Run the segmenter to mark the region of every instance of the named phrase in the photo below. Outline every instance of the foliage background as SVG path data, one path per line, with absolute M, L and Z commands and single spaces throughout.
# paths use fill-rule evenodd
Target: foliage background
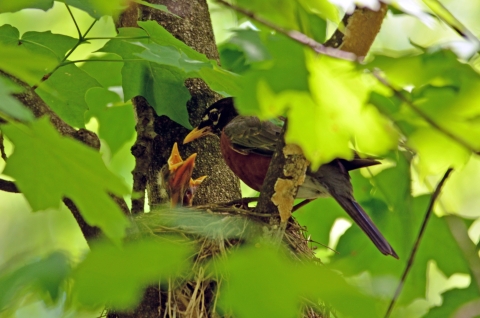
M 372 248 L 357 228 L 349 228 L 350 222 L 331 199 L 318 200 L 298 212 L 296 216 L 308 229 L 313 241 L 320 242 L 317 252 L 322 261 L 343 273 L 375 299 L 382 313 L 394 291 L 434 187 L 449 166 L 456 169 L 444 188 L 420 248 L 418 257 L 395 312 L 396 317 L 448 317 L 464 303 L 478 298 L 478 287 L 475 283 L 475 260 L 468 259 L 457 244 L 443 215 L 452 214 L 462 217 L 473 246 L 480 238 L 478 181 L 480 176 L 480 161 L 471 151 L 479 148 L 478 114 L 478 38 L 461 38 L 451 27 L 456 21 L 447 18 L 441 21 L 442 11 L 430 11 L 423 3 L 400 1 L 391 4 L 398 9 L 389 12 L 367 59 L 366 69 L 379 68 L 390 83 L 425 111 L 427 115 L 471 145 L 472 150 L 461 146 L 430 126 L 407 106 L 391 96 L 391 91 L 346 63 L 315 58 L 309 50 L 282 37 L 268 39 L 267 29 L 215 3 L 209 5 L 224 68 L 243 75 L 239 83 L 248 90 L 236 94 L 244 112 L 256 114 L 265 118 L 285 113 L 287 98 L 294 106 L 287 111 L 298 128 L 311 127 L 302 131 L 292 129 L 288 138 L 293 141 L 303 140 L 305 153 L 317 165 L 339 155 L 348 157 L 353 135 L 360 150 L 382 156 L 388 164 L 352 175 L 357 198 L 370 213 L 400 255 L 401 261 L 386 259 Z M 40 213 L 32 213 L 32 205 L 22 195 L 0 192 L 1 234 L 0 262 L 4 281 L 29 264 L 75 268 L 84 259 L 88 248 L 73 218 L 66 208 L 42 208 Z M 91 62 L 77 65 L 101 84 L 96 88 L 88 87 L 78 93 L 84 96 L 86 127 L 99 132 L 104 142 L 101 153 L 106 166 L 130 188 L 133 163 L 130 147 L 134 139 L 131 106 L 114 96 L 110 99 L 118 108 L 129 132 L 119 138 L 107 135 L 114 127 L 107 124 L 114 120 L 94 104 L 103 88 L 122 85 L 119 63 L 110 61 L 108 77 L 102 77 L 102 68 Z M 21 316 L 96 316 L 103 302 L 73 301 L 65 285 L 55 303 L 44 296 L 47 284 L 40 284 L 40 293 L 26 282 L 11 296 L 4 290 L 0 298 L 2 314 Z M 28 9 L 13 13 L 0 13 L 0 25 L 13 25 L 22 34 L 29 31 L 50 31 L 76 38 L 77 31 L 62 2 L 57 2 L 48 12 Z M 315 153 L 324 140 L 322 134 L 331 122 L 310 122 L 303 115 L 310 102 L 303 92 L 309 89 L 316 100 L 309 110 L 314 112 L 333 111 L 317 105 L 337 105 L 333 109 L 346 133 L 332 135 L 338 142 L 321 154 Z M 448 10 L 474 35 L 480 34 L 480 5 L 470 1 L 442 1 Z M 238 2 L 286 28 L 299 28 L 286 5 L 278 10 L 279 16 L 267 14 L 281 2 L 266 2 L 265 7 L 257 7 L 247 1 Z M 83 60 L 104 46 L 108 40 L 91 40 L 88 44 L 79 46 L 68 60 Z M 112 37 L 116 35 L 112 18 L 102 17 L 92 29 L 88 37 Z M 324 24 L 330 35 L 342 15 L 333 11 L 315 15 L 315 23 L 329 17 L 332 21 Z M 71 8 L 80 29 L 87 30 L 93 18 L 81 9 Z M 362 104 L 343 103 L 337 98 L 345 94 L 355 101 L 358 96 L 372 100 L 366 114 Z M 13 152 L 14 134 L 4 127 L 6 152 L 10 156 Z M 322 42 L 320 31 L 300 25 L 302 31 Z M 100 247 L 105 259 L 114 257 L 114 252 Z M 384 122 L 380 112 L 388 116 L 397 129 Z M 288 294 L 289 284 L 277 289 L 278 294 Z M 405 137 L 397 151 L 398 130 Z M 322 244 L 339 250 L 339 256 L 324 248 Z M 133 285 L 148 281 L 151 277 L 140 277 Z M 260 34 L 246 30 L 253 25 L 261 30 Z M 335 77 L 338 68 L 350 76 Z M 156 248 L 146 244 L 145 248 L 148 255 Z M 319 7 L 330 8 L 324 1 L 317 1 Z M 145 259 L 145 269 L 156 263 Z M 276 259 L 265 252 L 266 261 Z M 293 81 L 285 83 L 284 73 Z M 119 193 L 128 196 L 128 191 L 120 189 Z M 88 281 L 88 277 L 77 276 L 82 281 Z M 72 124 L 82 126 L 72 117 Z M 119 239 L 119 234 L 112 234 L 112 239 Z M 268 109 L 265 100 L 274 105 Z M 232 84 L 229 92 L 237 92 Z M 248 51 L 253 42 L 255 50 Z M 109 54 L 108 59 L 119 59 Z M 277 65 L 268 65 L 272 59 Z

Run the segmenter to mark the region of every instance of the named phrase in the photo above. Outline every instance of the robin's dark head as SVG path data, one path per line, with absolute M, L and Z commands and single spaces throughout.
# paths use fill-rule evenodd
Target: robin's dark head
M 225 98 L 218 101 L 213 104 L 204 112 L 201 123 L 186 136 L 183 142 L 184 144 L 207 135 L 212 134 L 220 135 L 221 132 L 226 125 L 234 118 L 238 115 L 233 102 L 233 98 L 229 97 L 230 98 Z

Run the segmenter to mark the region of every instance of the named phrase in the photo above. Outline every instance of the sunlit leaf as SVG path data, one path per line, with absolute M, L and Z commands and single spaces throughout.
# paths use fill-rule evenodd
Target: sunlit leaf
M 123 0 L 87 0 L 61 0 L 71 6 L 75 7 L 88 13 L 92 18 L 98 19 L 105 15 L 117 16 L 122 10 L 126 8 L 127 3 Z
M 85 99 L 85 95 L 89 88 L 102 86 L 96 80 L 73 64 L 69 64 L 57 70 L 49 77 L 47 81 L 43 83 L 36 90 L 37 94 L 66 122 L 71 125 L 77 127 L 84 127 L 85 123 L 84 115 L 88 107 Z M 74 77 L 75 85 L 71 82 Z
M 105 88 L 120 86 L 122 85 L 122 80 L 121 71 L 124 64 L 121 57 L 115 54 L 106 54 L 102 56 L 96 56 L 89 58 L 90 62 L 88 61 L 80 66 L 79 65 L 80 69 L 87 73 L 101 84 Z
M 59 34 L 54 34 L 49 31 L 45 32 L 27 32 L 23 34 L 19 44 L 24 46 L 31 51 L 39 54 L 46 55 L 50 55 L 57 58 L 58 62 L 62 61 L 65 55 L 69 50 L 73 48 L 78 41 L 78 39 L 63 35 Z
M 37 83 L 41 80 L 42 76 L 51 72 L 57 63 L 55 58 L 37 54 L 34 53 L 21 46 L 0 45 L 0 69 L 32 85 Z
M 441 306 L 437 306 L 432 308 L 424 318 L 435 318 L 452 317 L 458 310 L 462 305 L 468 306 L 472 302 L 476 302 L 478 305 L 480 293 L 478 289 L 478 285 L 472 281 L 469 287 L 465 289 L 456 289 L 450 290 L 442 294 L 443 300 Z
M 91 88 L 86 95 L 86 101 L 89 107 L 87 118 L 92 116 L 97 118 L 99 125 L 98 133 L 100 138 L 106 141 L 113 156 L 127 141 L 132 139 L 135 133 L 135 122 L 133 109 L 133 105 L 130 103 L 126 103 L 121 102 L 120 97 L 116 94 L 103 88 Z
M 106 168 L 99 153 L 88 147 L 72 139 L 60 136 L 53 128 L 49 122 L 48 118 L 44 117 L 27 126 L 17 123 L 13 123 L 1 126 L 2 131 L 12 142 L 15 146 L 15 151 L 9 158 L 4 173 L 14 178 L 17 185 L 28 201 L 34 211 L 45 209 L 52 207 L 58 208 L 63 196 L 69 197 L 77 206 L 88 224 L 100 227 L 108 237 L 118 242 L 123 235 L 128 222 L 118 206 L 108 194 L 113 193 L 120 196 L 130 192 L 123 182 Z

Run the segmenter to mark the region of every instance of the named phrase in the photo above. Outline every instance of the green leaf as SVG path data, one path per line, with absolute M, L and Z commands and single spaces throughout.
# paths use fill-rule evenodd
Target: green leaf
M 385 256 L 378 252 L 362 231 L 354 223 L 341 238 L 337 248 L 339 254 L 334 256 L 331 263 L 332 267 L 341 271 L 347 276 L 359 274 L 368 270 L 373 276 L 373 293 L 380 295 L 392 296 L 397 286 L 397 281 L 404 269 L 405 264 L 411 252 L 430 200 L 430 196 L 411 197 L 410 190 L 409 163 L 400 156 L 393 154 L 388 157 L 396 163 L 396 167 L 384 170 L 371 179 L 374 185 L 374 196 L 384 201 L 374 198 L 360 203 L 399 255 L 400 261 Z M 399 302 L 405 304 L 425 295 L 427 283 L 427 265 L 430 260 L 434 260 L 442 271 L 449 275 L 468 272 L 468 265 L 466 261 L 452 236 L 444 219 L 432 214 L 421 242 L 411 271 L 404 286 Z M 437 248 L 440 243 L 442 248 Z
M 450 290 L 442 294 L 443 299 L 442 305 L 432 308 L 424 318 L 436 318 L 453 317 L 462 305 L 467 305 L 471 302 L 476 301 L 478 304 L 480 293 L 478 289 L 478 285 L 472 280 L 469 287 L 465 289 L 456 289 Z
M 160 65 L 165 65 L 172 66 L 179 69 L 180 73 L 184 72 L 183 76 L 185 81 L 188 78 L 201 78 L 208 84 L 211 89 L 220 93 L 220 94 L 229 96 L 236 95 L 240 89 L 238 86 L 238 80 L 235 74 L 229 72 L 217 66 L 215 62 L 210 60 L 206 62 L 190 59 L 187 55 L 175 48 L 167 46 L 163 46 L 154 43 L 152 44 L 140 45 L 146 49 L 141 53 L 137 53 L 136 55 L 148 61 L 156 63 Z
M 135 123 L 133 105 L 130 103 L 125 104 L 120 101 L 120 97 L 116 94 L 103 88 L 95 88 L 89 90 L 86 95 L 86 101 L 89 107 L 86 118 L 96 117 L 99 123 L 99 127 L 98 132 L 101 139 L 106 141 L 113 156 L 126 142 L 131 140 L 135 134 Z
M 241 78 L 242 90 L 235 100 L 236 105 L 241 112 L 247 114 L 254 114 L 264 119 L 273 117 L 284 114 L 286 107 L 282 100 L 278 102 L 272 101 L 272 93 L 278 94 L 283 93 L 289 94 L 293 91 L 297 91 L 301 94 L 309 91 L 308 77 L 309 73 L 305 63 L 305 50 L 303 46 L 282 35 L 267 35 L 264 40 L 264 44 L 267 49 L 271 59 L 262 61 L 255 65 Z
M 297 21 L 295 13 L 297 8 L 297 4 L 295 2 L 286 0 L 266 0 L 262 1 L 246 0 L 238 0 L 237 3 L 239 6 L 253 12 L 260 17 L 265 19 L 274 24 L 280 26 L 290 29 L 297 29 Z
M 38 84 L 42 77 L 52 71 L 57 64 L 57 60 L 55 58 L 34 53 L 21 46 L 13 46 L 0 44 L 0 69 L 26 82 L 31 85 Z
M 326 39 L 327 21 L 321 17 L 316 13 L 309 11 L 307 6 L 298 5 L 298 15 L 297 19 L 298 19 L 301 32 L 306 35 L 318 42 L 321 43 L 325 42 Z
M 228 259 L 221 263 L 222 273 L 226 278 L 221 286 L 219 304 L 225 312 L 233 311 L 233 317 L 298 317 L 304 297 L 308 298 L 312 304 L 326 303 L 338 312 L 347 316 L 362 317 L 370 317 L 375 316 L 376 309 L 373 299 L 367 296 L 346 282 L 339 274 L 324 267 L 311 264 L 297 265 L 277 254 L 275 250 L 261 246 L 244 248 L 231 254 Z
M 54 1 L 52 0 L 18 0 L 14 1 L 4 1 L 0 2 L 0 13 L 9 12 L 13 12 L 28 8 L 39 9 L 46 11 L 52 8 Z
M 51 56 L 56 58 L 58 62 L 62 61 L 68 51 L 73 48 L 78 41 L 78 39 L 64 35 L 58 34 L 54 34 L 49 31 L 45 32 L 35 32 L 31 31 L 23 34 L 19 44 L 24 46 L 31 51 L 38 54 Z
M 233 30 L 233 37 L 229 38 L 227 43 L 234 45 L 241 49 L 245 55 L 246 61 L 247 63 L 260 62 L 266 60 L 271 59 L 271 55 L 269 54 L 268 50 L 262 42 L 260 36 L 260 32 L 252 30 Z
M 123 182 L 106 168 L 99 153 L 88 147 L 72 139 L 60 136 L 53 128 L 45 116 L 27 126 L 17 123 L 12 123 L 2 126 L 2 130 L 15 146 L 15 151 L 8 159 L 7 165 L 3 173 L 13 177 L 17 185 L 31 206 L 34 211 L 50 208 L 58 208 L 63 197 L 68 197 L 76 204 L 85 220 L 90 225 L 100 227 L 108 237 L 117 242 L 123 237 L 128 222 L 118 206 L 108 194 L 112 193 L 121 196 L 130 192 Z
M 125 63 L 122 69 L 124 95 L 124 99 L 127 100 L 137 96 L 144 96 L 156 111 L 158 115 L 165 115 L 180 124 L 191 129 L 185 103 L 190 99 L 190 94 L 184 83 L 185 76 L 184 73 L 173 67 L 159 65 L 145 61 L 134 54 L 140 53 L 144 50 L 140 45 L 133 44 L 126 40 L 115 39 L 108 42 L 100 51 L 118 54 L 124 59 L 128 59 Z M 119 37 L 141 37 L 147 35 L 142 29 L 134 28 L 121 28 L 119 33 Z M 147 43 L 147 40 L 137 39 L 134 42 Z M 139 60 L 135 62 L 130 61 L 129 60 L 133 59 Z
M 158 115 L 165 115 L 187 128 L 191 128 L 185 103 L 190 99 L 190 94 L 184 83 L 186 79 L 194 77 L 202 77 L 212 89 L 226 95 L 235 95 L 239 90 L 236 75 L 218 67 L 214 61 L 209 60 L 202 54 L 197 52 L 172 36 L 169 32 L 155 22 L 149 21 L 138 23 L 145 31 L 139 29 L 129 28 L 120 29 L 119 38 L 110 41 L 99 51 L 118 54 L 126 61 L 122 70 L 125 100 L 139 95 L 144 96 L 156 111 Z M 149 40 L 141 39 L 148 36 Z
M 331 198 L 327 199 L 322 198 L 314 201 L 301 208 L 301 209 L 294 213 L 294 217 L 298 220 L 300 224 L 307 226 L 308 231 L 308 235 L 311 235 L 311 240 L 319 243 L 318 247 L 322 248 L 329 245 L 329 238 L 332 227 L 337 219 L 341 217 L 348 218 L 348 217 L 338 204 Z
M 74 0 L 62 0 L 63 2 L 86 12 L 92 17 L 99 20 L 102 16 L 107 15 L 117 17 L 126 7 L 126 3 L 122 0 Z
M 91 57 L 84 63 L 80 67 L 80 69 L 87 73 L 101 84 L 105 88 L 122 85 L 122 80 L 121 71 L 124 64 L 121 57 L 116 54 L 105 54 L 102 56 L 95 56 Z M 118 59 L 118 62 L 114 61 Z
M 138 0 L 132 0 L 135 2 L 142 5 L 156 9 L 170 14 L 176 17 L 180 18 L 180 17 L 172 13 L 168 10 L 167 6 L 159 4 L 153 4 L 146 1 Z
M 185 245 L 174 244 L 169 240 L 162 241 L 158 240 L 145 240 L 128 243 L 121 248 L 104 242 L 99 242 L 93 245 L 85 260 L 80 264 L 73 274 L 74 284 L 74 294 L 79 302 L 90 307 L 106 306 L 115 309 L 124 310 L 133 308 L 141 298 L 143 288 L 150 284 L 157 284 L 161 281 L 165 281 L 167 278 L 181 274 L 189 263 L 187 259 L 192 253 L 189 247 Z
M 20 34 L 17 28 L 14 27 L 8 24 L 7 24 L 0 26 L 0 44 L 8 45 L 12 45 L 14 46 L 19 44 L 19 40 Z
M 33 288 L 39 292 L 47 294 L 49 299 L 56 301 L 60 295 L 61 287 L 64 283 L 70 271 L 70 264 L 68 258 L 62 253 L 56 252 L 43 259 L 34 261 L 20 267 L 14 270 L 0 274 L 0 284 L 2 287 L 0 294 L 0 312 L 10 306 L 12 302 L 15 298 L 24 298 L 24 291 L 28 288 Z
M 317 14 L 325 20 L 329 20 L 338 24 L 339 20 L 339 14 L 337 6 L 330 1 L 326 0 L 298 0 L 299 4 L 308 12 Z
M 101 85 L 93 78 L 73 64 L 70 64 L 60 68 L 52 74 L 49 78 L 36 89 L 37 94 L 66 122 L 72 126 L 84 128 L 85 122 L 84 114 L 88 107 L 85 99 L 85 95 L 88 90 L 93 87 L 100 87 Z M 75 82 L 72 83 L 73 78 Z
M 30 121 L 34 119 L 32 112 L 16 99 L 11 96 L 12 93 L 19 93 L 23 91 L 23 89 L 8 79 L 0 76 L 0 100 L 2 101 L 0 104 L 0 112 L 1 112 L 21 121 Z
M 169 32 L 155 21 L 138 21 L 138 25 L 145 30 L 150 37 L 152 41 L 158 44 L 165 46 L 172 46 L 176 48 L 187 55 L 191 59 L 200 61 L 207 62 L 208 60 L 205 55 L 196 51 L 187 45 L 183 42 L 177 39 Z

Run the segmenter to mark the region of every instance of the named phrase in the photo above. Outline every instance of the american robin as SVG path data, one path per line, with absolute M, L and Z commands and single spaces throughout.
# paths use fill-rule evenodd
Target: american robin
M 211 134 L 219 136 L 221 153 L 230 169 L 246 184 L 255 190 L 260 191 L 268 169 L 282 127 L 270 121 L 262 121 L 252 116 L 240 116 L 234 106 L 233 98 L 224 98 L 211 105 L 205 112 L 201 123 L 185 137 L 184 144 L 199 138 Z M 391 255 L 398 258 L 396 253 L 366 213 L 353 197 L 353 190 L 348 171 L 380 163 L 372 159 L 363 159 L 358 156 L 352 160 L 336 159 L 329 163 L 322 165 L 316 172 L 308 168 L 305 181 L 299 188 L 296 198 L 313 199 L 320 197 L 332 196 L 360 227 L 380 251 L 385 255 Z
M 191 178 L 197 154 L 195 153 L 190 156 L 184 161 L 181 157 L 179 152 L 177 143 L 175 143 L 172 149 L 172 151 L 166 165 L 164 165 L 160 171 L 161 182 L 163 183 L 163 187 L 167 192 L 172 207 L 179 205 L 188 206 L 192 206 L 193 198 L 198 187 L 207 176 L 203 176 L 194 180 Z

